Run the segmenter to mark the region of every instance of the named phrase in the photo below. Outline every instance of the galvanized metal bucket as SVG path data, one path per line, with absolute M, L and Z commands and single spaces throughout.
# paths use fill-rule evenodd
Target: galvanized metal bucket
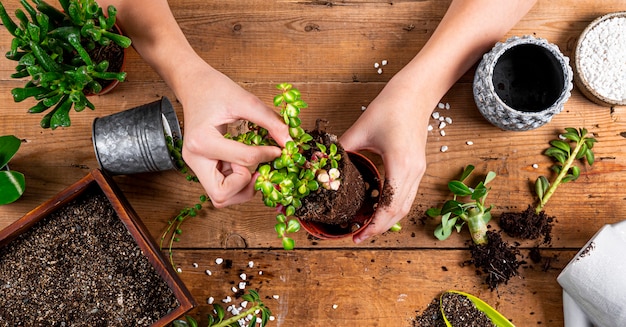
M 170 135 L 178 139 L 182 136 L 178 118 L 170 100 L 165 96 L 160 100 L 107 116 L 94 119 L 92 127 L 92 139 L 96 156 L 101 169 L 112 175 L 120 175 L 170 170 L 176 167 L 167 145 L 166 136 Z

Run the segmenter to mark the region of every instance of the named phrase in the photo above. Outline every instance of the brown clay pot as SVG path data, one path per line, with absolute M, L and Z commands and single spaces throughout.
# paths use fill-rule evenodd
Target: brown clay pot
M 366 198 L 361 207 L 353 218 L 349 223 L 342 225 L 333 225 L 307 220 L 299 219 L 300 224 L 308 233 L 317 238 L 322 239 L 338 239 L 347 237 L 356 234 L 365 228 L 372 220 L 376 205 L 379 201 L 382 188 L 382 181 L 379 173 L 375 165 L 366 157 L 359 153 L 348 151 L 349 158 L 354 164 L 362 175 L 365 182 L 369 187 L 366 191 Z

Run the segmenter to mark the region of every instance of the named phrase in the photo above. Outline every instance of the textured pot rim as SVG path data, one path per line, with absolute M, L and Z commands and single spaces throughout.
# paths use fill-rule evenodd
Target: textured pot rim
M 626 11 L 619 11 L 605 14 L 594 19 L 581 33 L 577 41 L 574 53 L 574 64 L 575 76 L 574 81 L 581 92 L 589 99 L 597 104 L 607 107 L 618 106 L 622 106 L 626 105 L 626 100 L 621 101 L 609 99 L 605 96 L 601 95 L 590 86 L 580 69 L 581 65 L 580 60 L 580 51 L 583 41 L 589 32 L 600 24 L 609 19 L 619 17 L 626 18 Z
M 494 67 L 501 56 L 507 51 L 516 46 L 529 44 L 541 46 L 545 49 L 550 51 L 558 61 L 568 68 L 563 72 L 564 81 L 561 92 L 554 104 L 564 103 L 569 99 L 573 86 L 572 82 L 573 78 L 573 71 L 571 67 L 569 58 L 563 54 L 557 46 L 544 38 L 536 37 L 532 35 L 524 35 L 522 36 L 513 36 L 502 42 L 498 42 L 491 51 L 483 56 L 491 55 L 489 62 L 482 61 L 478 69 L 480 69 L 488 65 Z M 551 113 L 556 114 L 560 112 L 559 106 L 552 106 L 540 111 L 532 112 L 521 111 L 511 107 L 503 101 L 500 97 L 496 96 L 496 101 L 502 106 L 514 111 L 521 116 L 531 116 L 542 115 L 546 113 Z M 489 91 L 495 93 L 495 87 L 493 83 L 493 78 L 489 78 L 487 85 Z M 527 42 L 530 40 L 534 42 Z

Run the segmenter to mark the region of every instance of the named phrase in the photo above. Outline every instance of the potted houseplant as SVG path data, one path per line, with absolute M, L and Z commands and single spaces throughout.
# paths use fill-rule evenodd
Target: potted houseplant
M 171 266 L 167 264 L 147 229 L 112 180 L 99 170 L 94 170 L 86 176 L 0 231 L 0 279 L 2 283 L 3 295 L 0 299 L 2 310 L 0 321 L 9 325 L 34 325 L 79 324 L 94 326 L 106 324 L 141 326 L 166 326 L 195 307 L 195 301 Z
M 288 141 L 279 157 L 270 163 L 260 165 L 257 170 L 259 175 L 255 183 L 255 189 L 261 191 L 264 203 L 267 207 L 276 207 L 278 211 L 275 228 L 284 248 L 288 250 L 294 248 L 294 240 L 287 235 L 299 231 L 302 226 L 313 235 L 322 238 L 344 237 L 360 230 L 369 224 L 380 195 L 380 178 L 373 165 L 366 158 L 355 153 L 347 153 L 337 141 L 337 136 L 326 132 L 320 126 L 319 121 L 314 131 L 307 131 L 302 128 L 299 116 L 301 110 L 307 108 L 308 104 L 302 100 L 300 91 L 287 82 L 276 86 L 280 92 L 273 100 L 274 105 L 280 108 L 279 114 L 288 126 L 292 141 Z M 252 123 L 248 123 L 249 130 L 233 138 L 238 141 L 250 145 L 277 145 L 265 129 Z
M 16 137 L 12 135 L 5 135 L 0 137 L 0 205 L 11 203 L 15 201 L 21 197 L 25 189 L 25 178 L 23 174 L 19 172 L 10 170 L 8 164 L 18 150 L 22 142 Z
M 547 215 L 544 209 L 549 200 L 560 185 L 578 179 L 580 175 L 581 170 L 577 163 L 587 162 L 591 167 L 595 161 L 595 156 L 592 149 L 597 140 L 584 128 L 574 128 L 568 127 L 559 138 L 550 141 L 550 147 L 543 153 L 553 160 L 554 164 L 551 168 L 556 174 L 550 182 L 545 176 L 539 176 L 536 181 L 534 191 L 538 200 L 534 209 L 530 204 L 524 212 L 506 212 L 501 214 L 499 224 L 504 231 L 511 236 L 526 239 L 535 239 L 542 235 L 544 236 L 543 243 L 549 243 L 551 239 L 552 222 L 554 218 Z
M 469 165 L 464 168 L 460 178 L 449 182 L 448 187 L 453 194 L 453 198 L 445 202 L 441 208 L 434 207 L 427 210 L 426 214 L 431 217 L 441 217 L 440 223 L 436 228 L 434 233 L 437 238 L 442 241 L 448 238 L 454 229 L 459 233 L 466 224 L 472 240 L 470 247 L 473 264 L 487 274 L 486 282 L 490 289 L 495 289 L 499 284 L 506 283 L 511 277 L 515 276 L 521 263 L 517 260 L 518 250 L 504 241 L 497 232 L 488 230 L 488 223 L 491 219 L 491 210 L 493 206 L 487 206 L 486 199 L 491 189 L 488 185 L 496 176 L 495 172 L 489 171 L 485 178 L 471 188 L 465 181 L 474 170 L 474 166 Z
M 105 13 L 95 0 L 59 0 L 62 11 L 41 0 L 33 0 L 33 5 L 26 1 L 20 1 L 24 9 L 16 9 L 17 23 L 8 14 L 0 2 L 0 18 L 4 26 L 13 37 L 10 50 L 6 54 L 7 58 L 18 62 L 13 78 L 28 78 L 26 84 L 11 91 L 14 101 L 19 102 L 32 97 L 39 102 L 28 110 L 29 113 L 41 113 L 52 108 L 42 119 L 40 125 L 44 128 L 54 129 L 60 126 L 66 127 L 71 125 L 69 114 L 71 108 L 79 112 L 87 108 L 94 109 L 93 103 L 87 99 L 88 95 L 105 93 L 108 85 L 125 80 L 126 73 L 122 72 L 124 49 L 129 47 L 131 43 L 130 39 L 121 35 L 115 25 L 116 17 L 116 8 L 110 5 Z

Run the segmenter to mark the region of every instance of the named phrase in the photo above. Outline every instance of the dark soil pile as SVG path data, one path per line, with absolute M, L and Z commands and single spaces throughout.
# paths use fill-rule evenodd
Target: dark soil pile
M 147 259 L 117 216 L 108 200 L 99 189 L 87 192 L 42 220 L 5 246 L 0 249 L 0 325 L 12 326 L 148 326 L 179 305 L 172 292 Z
M 452 293 L 444 293 L 441 299 L 446 316 L 451 325 L 455 327 L 496 327 L 483 311 L 478 310 L 472 302 L 466 297 L 460 294 Z M 440 299 L 434 299 L 428 306 L 426 310 L 416 317 L 413 327 L 446 327 L 440 308 Z
M 506 284 L 514 276 L 518 275 L 518 269 L 523 262 L 517 260 L 517 256 L 521 254 L 517 246 L 512 246 L 505 242 L 497 232 L 493 231 L 487 231 L 488 244 L 482 245 L 471 244 L 470 249 L 472 260 L 470 261 L 478 269 L 479 273 L 483 273 L 487 275 L 485 281 L 490 290 L 494 290 L 501 284 Z
M 551 234 L 554 218 L 549 216 L 543 211 L 537 214 L 530 205 L 524 212 L 509 212 L 501 214 L 499 224 L 503 231 L 512 237 L 523 239 L 536 239 L 543 235 L 543 243 L 547 244 L 551 242 Z
M 329 149 L 331 143 L 335 143 L 338 148 L 338 153 L 342 155 L 338 168 L 341 174 L 341 185 L 337 191 L 329 190 L 321 187 L 315 192 L 302 199 L 302 207 L 296 212 L 296 216 L 303 220 L 308 220 L 333 225 L 348 224 L 362 206 L 365 200 L 366 194 L 366 186 L 362 176 L 358 169 L 350 160 L 348 155 L 342 147 L 338 144 L 336 135 L 331 134 L 321 131 L 314 131 L 309 133 L 313 137 L 315 142 L 323 144 Z M 306 158 L 311 158 L 311 153 L 305 153 Z M 312 147 L 311 152 L 317 149 Z

